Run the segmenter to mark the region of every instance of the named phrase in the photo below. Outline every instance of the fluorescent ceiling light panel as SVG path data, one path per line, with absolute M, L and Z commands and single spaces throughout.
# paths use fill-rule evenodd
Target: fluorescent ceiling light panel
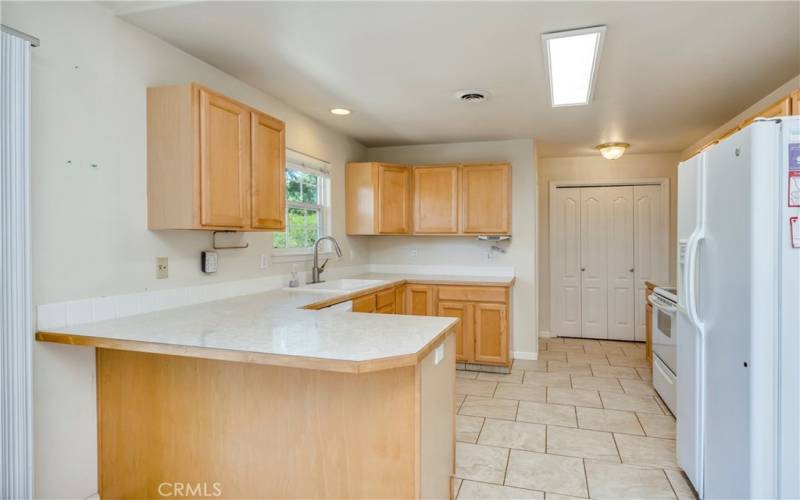
M 602 49 L 603 41 L 606 30 L 605 25 L 587 28 L 542 34 L 544 52 L 549 75 L 552 107 L 563 106 L 586 105 L 591 99 L 594 87 L 598 61 Z

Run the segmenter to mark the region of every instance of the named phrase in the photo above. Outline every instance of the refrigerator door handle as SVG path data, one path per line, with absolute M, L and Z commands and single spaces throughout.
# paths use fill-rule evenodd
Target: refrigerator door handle
M 687 298 L 687 310 L 689 318 L 696 327 L 702 338 L 704 333 L 703 324 L 697 311 L 697 292 L 696 288 L 697 272 L 697 256 L 700 243 L 704 238 L 702 230 L 690 236 L 687 252 L 686 278 Z

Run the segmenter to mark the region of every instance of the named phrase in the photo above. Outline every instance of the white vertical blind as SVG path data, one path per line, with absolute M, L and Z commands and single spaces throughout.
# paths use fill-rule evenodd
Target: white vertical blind
M 30 40 L 2 30 L 1 36 L 0 81 L 0 431 L 0 498 L 32 498 L 32 348 L 33 334 L 31 292 L 30 167 Z

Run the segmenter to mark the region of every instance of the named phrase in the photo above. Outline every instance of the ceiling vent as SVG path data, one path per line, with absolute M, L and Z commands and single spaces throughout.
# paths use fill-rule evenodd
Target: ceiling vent
M 488 93 L 484 91 L 474 90 L 465 90 L 457 92 L 457 97 L 463 102 L 469 102 L 471 103 L 485 101 L 488 97 Z

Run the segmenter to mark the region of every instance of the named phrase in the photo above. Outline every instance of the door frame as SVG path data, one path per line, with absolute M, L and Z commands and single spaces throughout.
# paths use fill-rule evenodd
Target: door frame
M 555 304 L 553 300 L 555 295 L 553 275 L 552 258 L 553 227 L 550 223 L 552 218 L 555 191 L 560 188 L 604 187 L 627 186 L 636 186 L 655 185 L 660 186 L 662 208 L 666 217 L 665 224 L 667 231 L 667 240 L 669 248 L 671 237 L 671 221 L 670 202 L 671 198 L 670 185 L 670 177 L 653 177 L 651 178 L 629 178 L 578 180 L 553 180 L 549 181 L 548 198 L 548 259 L 550 278 L 550 331 L 553 336 L 558 336 L 555 326 Z M 669 259 L 670 251 L 668 247 L 667 258 L 667 274 L 669 274 Z

